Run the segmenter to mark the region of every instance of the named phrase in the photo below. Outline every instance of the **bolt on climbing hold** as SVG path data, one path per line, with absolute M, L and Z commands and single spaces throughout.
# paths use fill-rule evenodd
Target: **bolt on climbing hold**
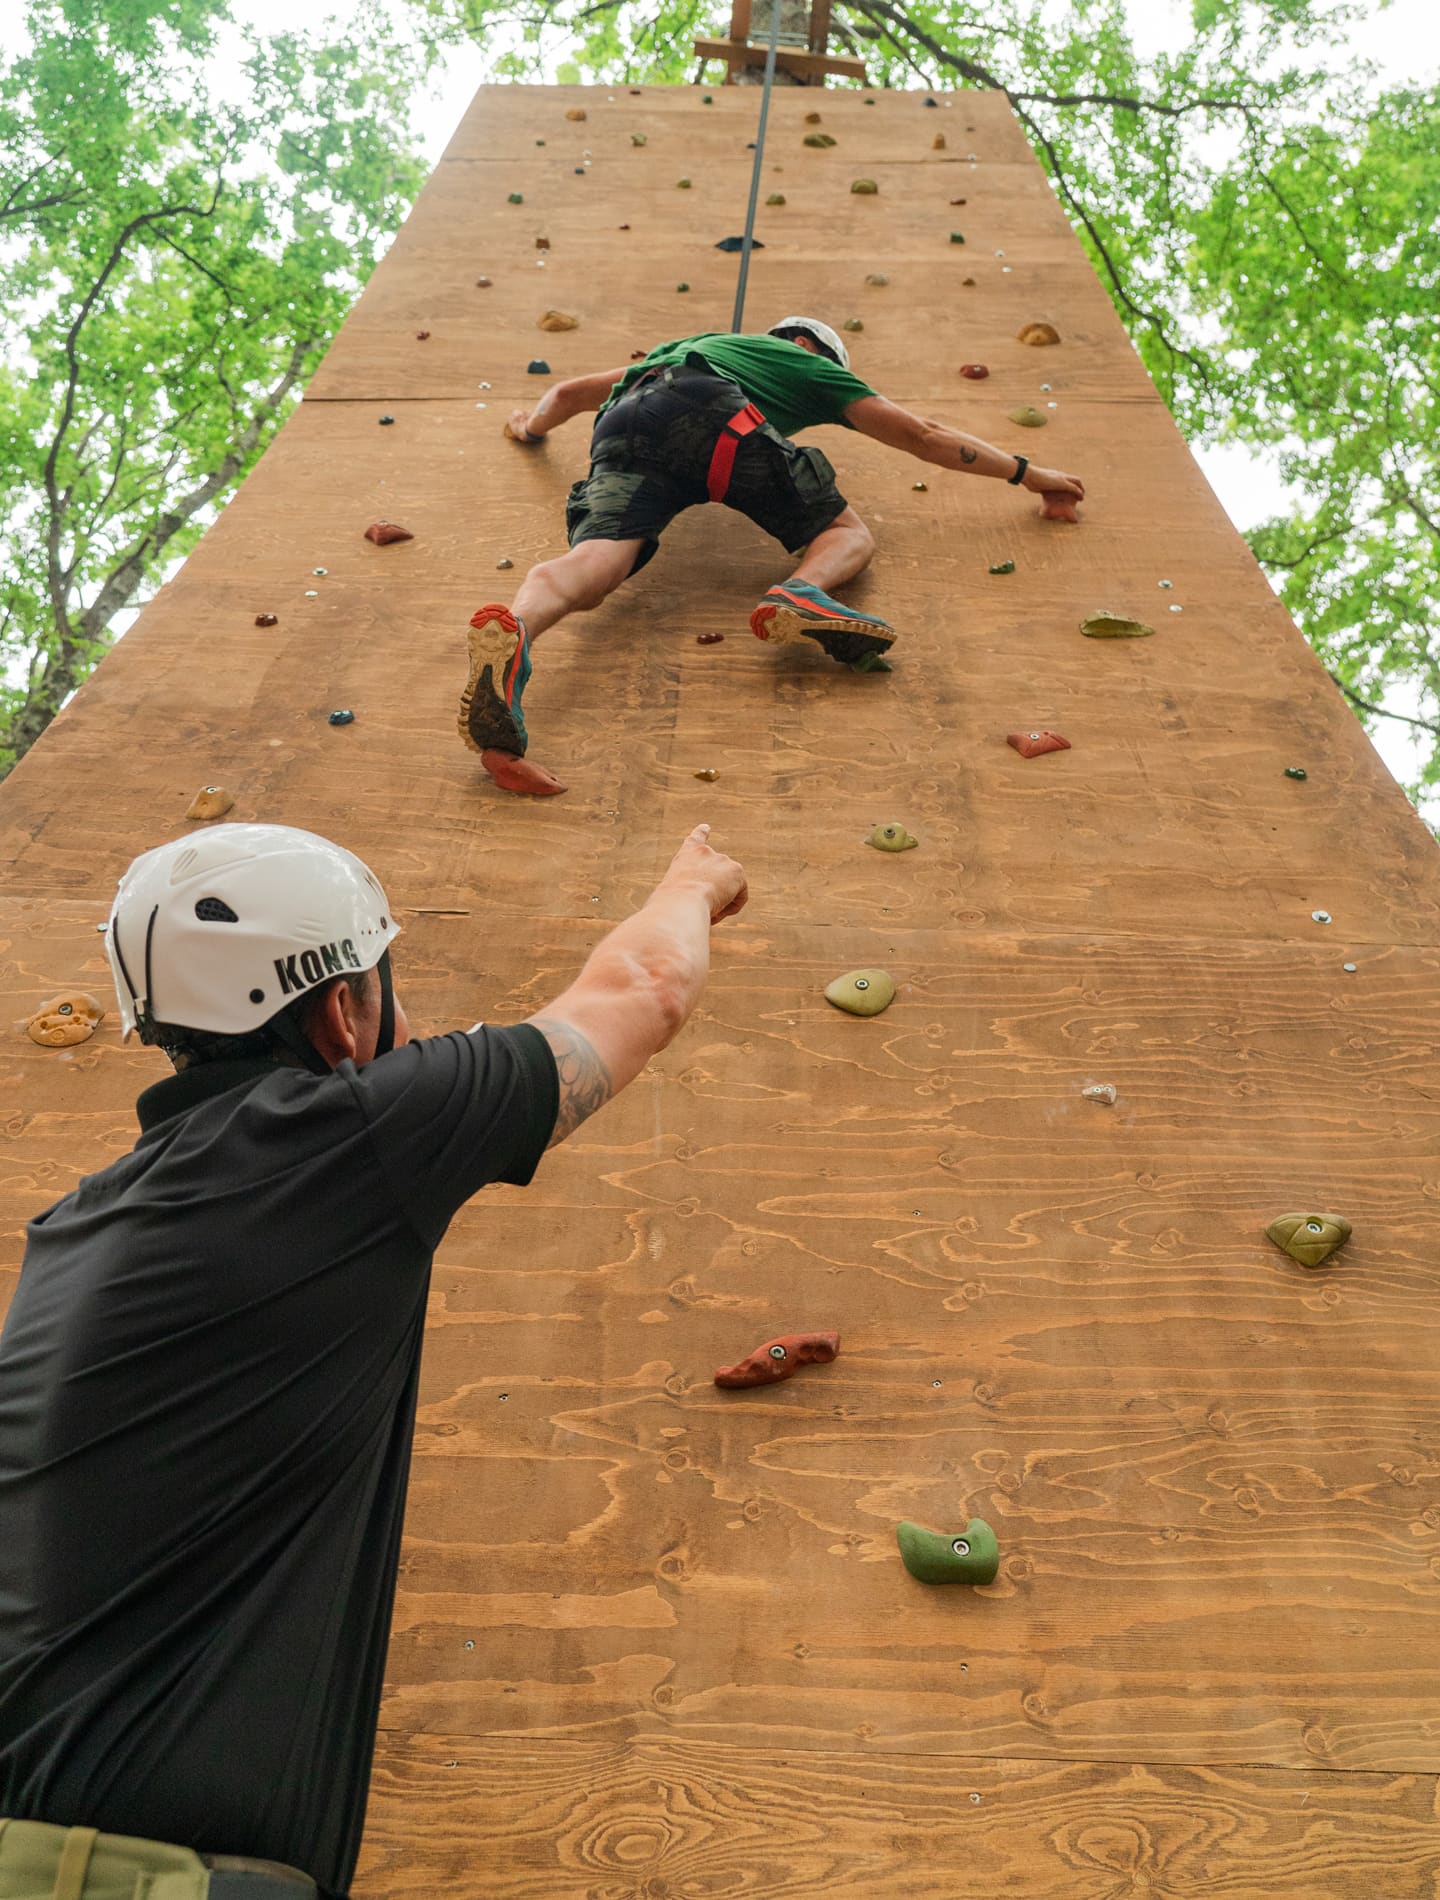
M 1033 321 L 1025 323 L 1017 333 L 1016 340 L 1023 344 L 1038 347 L 1057 345 L 1061 340 L 1058 330 L 1051 324 L 1045 321 Z
M 986 365 L 978 363 L 961 364 L 959 372 L 961 376 L 973 380 L 980 380 L 987 379 L 990 373 Z
M 949 242 L 953 245 L 964 245 L 966 241 L 964 234 L 960 232 L 952 230 L 949 235 Z
M 571 122 L 584 122 L 588 116 L 584 108 L 571 108 L 566 111 L 565 118 Z
M 707 105 L 711 105 L 713 101 L 712 95 L 706 93 L 702 98 L 702 104 Z
M 544 147 L 547 142 L 543 139 L 536 139 L 535 142 L 536 147 Z
M 725 637 L 722 632 L 707 632 L 696 635 L 696 644 L 703 645 L 711 645 L 723 642 Z
M 1312 920 L 1321 925 L 1329 925 L 1333 920 L 1331 914 L 1323 910 L 1316 910 L 1311 913 Z
M 867 844 L 879 850 L 892 853 L 902 852 L 917 847 L 919 840 L 903 825 L 894 821 L 875 826 L 865 839 Z
M 962 287 L 973 287 L 977 281 L 972 277 L 968 277 L 962 280 Z
M 1018 426 L 1029 428 L 1038 428 L 1046 426 L 1048 420 L 1043 413 L 1033 406 L 1023 405 L 1008 412 L 1008 419 Z
M 648 351 L 641 349 L 635 349 L 630 352 L 630 361 L 643 361 L 648 354 Z
M 1160 589 L 1169 590 L 1173 588 L 1173 583 L 1168 579 L 1162 579 L 1157 582 Z
M 988 565 L 988 572 L 993 575 L 1004 575 L 1013 574 L 1016 570 L 1016 562 L 1012 559 Z
M 499 560 L 496 564 L 497 571 L 508 571 L 513 569 L 514 561 L 507 557 Z
M 26 1034 L 38 1046 L 52 1048 L 72 1047 L 90 1039 L 106 1012 L 101 1005 L 89 992 L 62 992 L 40 1004 L 27 1022 Z
M 355 713 L 349 709 L 338 709 L 331 712 L 328 716 L 328 724 L 334 727 L 341 727 L 355 722 Z
M 999 1557 L 995 1533 L 984 1520 L 970 1518 L 962 1535 L 934 1532 L 907 1520 L 896 1527 L 897 1543 L 906 1568 L 918 1580 L 932 1584 L 989 1584 L 998 1575 Z
M 1299 767 L 1288 767 L 1283 769 L 1286 777 L 1293 780 L 1304 781 L 1308 776 L 1306 769 Z
M 857 317 L 850 317 L 845 320 L 842 327 L 845 332 L 852 333 L 863 332 L 864 326 L 863 321 Z
M 579 317 L 554 309 L 548 309 L 537 321 L 537 327 L 548 333 L 559 333 L 571 331 L 579 327 Z
M 835 146 L 837 142 L 834 137 L 826 132 L 807 134 L 802 141 L 805 146 L 815 148 L 830 148 Z
M 628 222 L 620 224 L 617 228 L 622 231 L 628 231 L 632 228 Z
M 550 365 L 543 359 L 531 359 L 527 365 L 527 374 L 538 375 L 547 375 L 551 373 Z
M 383 414 L 378 418 L 379 426 L 390 426 L 394 424 L 395 418 L 392 414 Z
M 710 767 L 697 770 L 693 775 L 696 779 L 709 783 L 716 782 L 720 775 L 718 769 Z
M 535 247 L 537 250 L 548 251 L 551 247 L 551 241 L 548 236 L 537 236 L 535 240 Z
M 1353 1231 L 1351 1223 L 1338 1215 L 1325 1213 L 1289 1213 L 1275 1218 L 1265 1227 L 1266 1236 L 1283 1251 L 1307 1268 L 1317 1268 L 1349 1240 Z
M 587 168 L 584 164 L 573 168 L 574 174 L 583 176 Z
M 767 206 L 773 207 L 786 205 L 787 201 L 786 196 L 782 193 L 776 192 L 768 195 L 766 201 Z
M 514 205 L 524 204 L 523 194 L 518 192 L 511 192 L 507 198 L 507 202 Z
M 1114 1085 L 1106 1084 L 1097 1084 L 1084 1087 L 1081 1092 L 1084 1099 L 1107 1105 L 1114 1105 L 1117 1100 L 1117 1091 Z
M 385 546 L 414 539 L 413 533 L 401 525 L 387 520 L 377 520 L 369 525 L 364 532 L 364 538 L 379 546 Z
M 824 990 L 825 998 L 834 1006 L 850 1014 L 867 1017 L 879 1014 L 893 1001 L 897 992 L 895 982 L 885 970 L 874 968 L 861 968 L 834 979 Z
M 235 799 L 226 788 L 218 786 L 208 786 L 202 788 L 195 796 L 184 815 L 186 820 L 199 822 L 210 821 L 222 816 L 234 807 Z
M 1070 742 L 1057 733 L 1047 730 L 1035 730 L 1028 732 L 1013 732 L 1006 735 L 1006 743 L 1027 759 L 1070 748 Z
M 932 141 L 932 150 L 946 150 L 946 139 L 944 133 L 937 133 Z
M 936 108 L 939 103 L 932 97 L 927 97 L 924 102 L 925 107 Z
M 851 195 L 878 195 L 878 185 L 875 180 L 867 178 L 860 178 L 853 180 L 850 189 Z
M 1107 611 L 1100 611 L 1086 617 L 1080 624 L 1080 631 L 1088 638 L 1138 638 L 1152 636 L 1156 630 L 1146 623 Z
M 891 280 L 888 274 L 878 272 L 867 274 L 864 281 L 867 286 L 882 287 L 889 285 Z
M 928 484 L 922 481 L 918 481 L 912 484 L 912 490 L 916 492 L 928 492 Z
M 254 624 L 258 627 L 271 627 L 278 624 L 278 616 L 273 613 L 260 613 L 255 616 Z
M 837 1332 L 812 1332 L 783 1336 L 767 1342 L 735 1364 L 718 1369 L 714 1375 L 714 1384 L 725 1389 L 741 1389 L 783 1382 L 804 1366 L 832 1363 L 838 1355 L 841 1339 Z

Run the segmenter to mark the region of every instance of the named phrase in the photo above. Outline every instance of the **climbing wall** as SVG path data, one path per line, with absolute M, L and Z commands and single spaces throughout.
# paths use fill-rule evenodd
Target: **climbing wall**
M 130 856 L 176 833 L 199 785 L 233 789 L 233 815 L 327 831 L 375 863 L 403 920 L 397 978 L 420 1031 L 523 1017 L 551 996 L 701 819 L 750 869 L 752 907 L 717 935 L 713 981 L 691 1025 L 637 1085 L 545 1163 L 529 1191 L 493 1190 L 459 1219 L 437 1258 L 401 1584 L 358 1900 L 637 1900 L 749 1894 L 889 1899 L 956 1888 L 1012 1895 L 1434 1896 L 1440 1875 L 1440 1410 L 1436 1366 L 1440 1165 L 1440 857 L 1232 530 L 1141 367 L 1002 98 L 776 93 L 748 311 L 753 328 L 796 310 L 850 320 L 856 369 L 893 398 L 1084 477 L 1083 525 L 1042 523 L 1035 498 L 827 432 L 821 439 L 881 548 L 855 598 L 900 627 L 893 676 L 867 679 L 748 637 L 748 606 L 788 564 L 755 528 L 712 508 L 683 517 L 646 573 L 602 611 L 545 638 L 527 703 L 535 756 L 569 781 L 566 797 L 532 804 L 497 795 L 453 735 L 467 615 L 560 545 L 564 492 L 587 464 L 583 422 L 529 455 L 498 435 L 538 353 L 561 375 L 621 366 L 656 340 L 729 324 L 736 263 L 712 245 L 742 228 L 758 95 L 694 88 L 483 90 L 293 418 L 191 560 L 0 792 L 0 968 L 13 1020 L 64 986 L 105 987 L 96 925 Z M 161 1059 L 119 1045 L 113 1020 L 73 1051 L 4 1042 L 0 1230 L 12 1279 L 27 1218 L 133 1140 L 132 1099 Z M 898 1521 L 954 1532 L 975 1515 L 996 1529 L 1001 1571 L 987 1589 L 926 1587 L 897 1558 Z M 838 1329 L 841 1357 L 767 1391 L 718 1391 L 711 1373 L 780 1331 Z M 1265 1239 L 1266 1223 L 1292 1209 L 1341 1213 L 1355 1237 L 1313 1272 Z M 868 1022 L 829 1008 L 823 985 L 857 964 L 887 968 L 899 998 Z M 1150 622 L 1152 638 L 1089 640 L 1078 623 L 1105 608 Z M 1022 759 L 1007 732 L 1059 730 L 1071 749 Z M 919 848 L 889 856 L 864 843 L 879 821 L 907 825 Z M 377 515 L 415 535 L 383 549 L 360 538 Z M 1015 341 L 1029 320 L 1057 326 L 1057 347 Z M 562 335 L 535 327 L 551 306 L 580 319 Z

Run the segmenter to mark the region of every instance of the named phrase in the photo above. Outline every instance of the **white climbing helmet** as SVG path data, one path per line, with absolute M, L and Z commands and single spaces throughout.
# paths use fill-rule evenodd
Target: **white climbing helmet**
M 298 997 L 334 976 L 366 971 L 378 965 L 399 930 L 378 880 L 358 857 L 318 835 L 287 826 L 231 823 L 157 847 L 136 858 L 121 880 L 104 935 L 125 1036 L 158 1023 L 218 1034 L 244 1034 L 258 1030 Z
M 819 319 L 803 316 L 788 316 L 770 327 L 768 334 L 776 335 L 782 332 L 798 330 L 811 336 L 824 345 L 836 357 L 841 367 L 850 368 L 848 351 L 839 334 Z

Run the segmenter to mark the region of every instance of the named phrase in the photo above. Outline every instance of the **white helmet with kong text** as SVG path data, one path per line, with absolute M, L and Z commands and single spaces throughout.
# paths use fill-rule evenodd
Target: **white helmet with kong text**
M 819 319 L 799 315 L 786 317 L 770 327 L 768 334 L 775 336 L 784 336 L 797 332 L 807 335 L 822 346 L 825 352 L 843 368 L 848 369 L 850 365 L 848 351 L 840 335 L 832 328 Z

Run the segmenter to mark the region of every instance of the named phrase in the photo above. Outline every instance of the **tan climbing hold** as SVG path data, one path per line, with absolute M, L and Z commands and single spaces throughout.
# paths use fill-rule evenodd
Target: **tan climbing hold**
M 851 195 L 878 195 L 878 184 L 873 179 L 859 178 L 852 182 L 850 189 Z
M 369 525 L 364 532 L 364 538 L 379 546 L 386 546 L 414 539 L 412 532 L 397 523 L 386 520 L 377 520 Z
M 932 140 L 932 150 L 941 151 L 946 149 L 946 139 L 944 133 L 937 133 Z
M 877 287 L 883 287 L 889 285 L 891 280 L 888 274 L 882 272 L 868 273 L 864 280 L 866 286 Z
M 844 331 L 850 333 L 858 333 L 863 331 L 864 327 L 863 321 L 857 317 L 850 317 L 845 320 L 842 326 Z
M 578 317 L 550 308 L 538 319 L 537 327 L 544 331 L 554 333 L 570 331 L 579 327 Z
M 584 122 L 587 118 L 586 110 L 582 108 L 569 108 L 565 114 L 567 121 L 576 122 Z
M 234 807 L 235 799 L 228 789 L 220 786 L 206 786 L 196 794 L 184 816 L 188 821 L 209 821 L 222 817 Z
M 1100 611 L 1089 616 L 1080 623 L 1081 633 L 1092 638 L 1141 638 L 1154 635 L 1156 630 L 1153 626 L 1129 617 L 1106 611 Z
M 902 824 L 893 821 L 875 826 L 864 841 L 878 850 L 895 853 L 918 847 L 919 840 Z
M 804 121 L 806 124 L 815 125 L 822 123 L 822 115 L 817 111 L 812 111 L 804 114 Z
M 52 1048 L 72 1047 L 89 1039 L 106 1014 L 99 1002 L 89 993 L 76 991 L 62 993 L 40 1004 L 26 1025 L 26 1032 L 30 1040 L 41 1047 Z
M 719 777 L 719 771 L 711 766 L 697 771 L 692 775 L 698 780 L 709 783 L 715 783 Z
M 1059 344 L 1061 339 L 1058 330 L 1048 322 L 1040 321 L 1032 321 L 1025 324 L 1017 333 L 1017 341 L 1023 344 L 1039 347 Z
M 825 998 L 834 1006 L 850 1014 L 865 1017 L 878 1015 L 893 1001 L 897 992 L 895 983 L 886 970 L 875 968 L 862 968 L 847 973 L 831 982 L 824 991 Z
M 1040 410 L 1030 405 L 1024 405 L 1008 412 L 1008 419 L 1018 426 L 1029 428 L 1040 428 L 1047 425 L 1047 418 Z
M 1338 1215 L 1323 1213 L 1290 1213 L 1278 1217 L 1266 1227 L 1266 1237 L 1306 1268 L 1318 1267 L 1349 1240 L 1353 1231 L 1351 1223 Z

